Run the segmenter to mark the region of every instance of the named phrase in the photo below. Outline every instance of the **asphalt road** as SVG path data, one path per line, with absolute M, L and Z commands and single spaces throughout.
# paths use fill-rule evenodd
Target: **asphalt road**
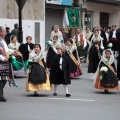
M 93 84 L 93 80 L 94 74 L 87 74 L 87 65 L 83 64 L 84 75 L 83 75 L 79 78 L 74 79 L 73 78 L 72 83 L 69 87 L 69 90 L 72 96 L 70 98 L 66 98 L 65 95 L 64 91 L 63 86 L 59 86 L 59 90 L 57 98 L 53 96 L 53 91 L 40 91 L 39 93 L 39 97 L 33 97 L 33 93 L 29 91 L 29 93 L 25 92 L 26 78 L 18 78 L 17 77 L 16 82 L 19 86 L 18 88 L 10 88 L 7 83 L 4 92 L 5 90 L 5 97 L 8 101 L 5 103 L 0 102 L 0 120 L 118 120 L 120 116 L 120 91 L 113 91 L 112 90 L 110 94 L 105 94 L 103 93 L 105 92 L 94 89 Z

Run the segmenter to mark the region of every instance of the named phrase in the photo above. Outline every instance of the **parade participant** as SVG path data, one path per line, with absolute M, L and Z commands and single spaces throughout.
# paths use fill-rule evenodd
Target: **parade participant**
M 9 49 L 16 50 L 18 51 L 20 46 L 20 44 L 17 40 L 17 36 L 13 35 L 10 37 L 10 44 L 8 46 Z
M 48 43 L 48 47 L 49 45 L 48 50 L 46 60 L 47 67 L 50 69 L 51 68 L 51 64 L 52 60 L 53 59 L 56 54 L 57 56 L 57 51 L 56 46 L 60 45 L 60 43 L 58 41 L 58 36 L 54 36 L 53 38 L 53 42 Z
M 91 40 L 91 44 L 89 50 L 88 58 L 89 62 L 88 69 L 88 73 L 95 73 L 97 69 L 99 62 L 101 58 L 102 53 L 102 49 L 104 49 L 103 46 L 103 38 L 99 35 L 98 30 L 95 30 L 95 32 Z
M 66 54 L 68 57 L 70 61 L 70 77 L 72 78 L 77 77 L 81 75 L 82 75 L 81 65 L 80 60 L 78 56 L 78 53 L 77 48 L 73 43 L 73 42 L 72 38 L 69 38 L 66 42 Z
M 6 27 L 6 33 L 5 40 L 8 46 L 9 42 L 10 44 L 10 36 L 11 38 L 10 28 L 8 27 Z
M 101 26 L 102 25 L 97 25 L 96 29 L 98 30 L 99 34 L 103 39 L 104 41 L 105 39 L 105 33 Z
M 107 48 L 108 43 L 109 45 L 109 32 L 110 32 L 108 28 L 106 28 L 105 31 L 105 41 L 104 39 L 103 44 L 105 48 L 106 50 Z
M 18 55 L 18 56 L 11 55 L 11 58 L 15 57 L 13 58 L 15 58 L 15 62 L 13 62 L 11 63 L 13 67 L 13 74 L 17 76 L 17 75 L 21 76 L 26 74 L 24 67 L 24 63 L 22 54 L 17 50 L 19 50 L 20 44 L 17 40 L 17 37 L 14 35 L 13 34 L 10 38 L 10 42 L 11 41 L 9 45 L 8 46 L 9 49 L 18 51 Z
M 63 37 L 64 42 L 65 44 L 68 38 L 69 38 L 69 34 L 68 33 L 65 29 L 66 28 L 62 28 L 61 30 Z
M 118 45 L 119 46 L 118 50 L 117 63 L 117 76 L 120 82 L 120 41 Z M 119 32 L 120 32 L 120 31 L 119 30 Z
M 87 42 L 87 46 L 85 48 L 85 61 L 86 63 L 88 50 L 90 43 L 90 37 L 92 36 L 92 32 L 91 32 L 89 27 L 86 27 L 86 30 L 84 34 L 85 37 Z
M 23 55 L 23 57 L 24 61 L 28 60 L 29 56 L 29 55 L 32 51 L 34 47 L 34 44 L 32 42 L 32 37 L 31 36 L 27 36 L 26 39 L 26 43 L 25 44 L 21 44 L 19 50 Z
M 9 73 L 10 67 L 9 69 L 9 64 L 8 60 L 9 58 L 9 54 L 14 54 L 16 57 L 17 53 L 15 50 L 12 50 L 8 49 L 7 45 L 4 39 L 5 39 L 6 31 L 6 29 L 4 27 L 0 26 L 0 101 L 4 102 L 8 101 L 4 98 L 3 91 L 3 90 L 5 86 L 7 81 L 10 81 Z
M 58 36 L 58 41 L 59 41 L 63 40 L 63 36 L 61 31 L 59 30 L 59 26 L 57 25 L 55 25 L 53 31 L 52 31 L 50 36 L 50 40 L 54 40 L 53 39 L 54 36 Z
M 94 87 L 97 89 L 103 90 L 106 92 L 104 93 L 109 93 L 109 90 L 116 90 L 120 89 L 118 87 L 118 81 L 116 71 L 114 60 L 114 56 L 112 51 L 110 50 L 112 49 L 106 49 L 103 53 L 102 59 L 101 60 L 99 64 L 97 72 L 96 71 L 95 83 Z
M 82 59 L 85 55 L 84 53 L 85 51 L 84 50 L 87 45 L 86 39 L 84 35 L 81 33 L 81 29 L 79 28 L 77 28 L 77 34 L 73 37 L 75 38 L 73 38 L 75 43 L 76 43 L 77 48 L 79 57 Z
M 113 25 L 112 27 L 112 31 L 110 31 L 110 36 L 109 37 L 110 43 L 114 44 L 113 45 L 112 49 L 114 52 L 115 57 L 116 57 L 115 52 L 118 51 L 119 47 L 118 45 L 120 38 L 120 34 L 116 28 L 116 25 Z
M 66 97 L 70 97 L 71 95 L 70 93 L 69 95 L 68 89 L 68 85 L 71 84 L 70 76 L 69 65 L 69 60 L 67 56 L 65 54 L 65 48 L 62 44 L 62 46 L 57 46 L 57 51 L 58 55 L 55 56 L 52 63 L 51 67 L 50 78 L 51 84 L 54 84 L 54 94 L 52 95 L 57 96 L 57 91 L 58 85 L 62 84 L 64 86 L 66 94 Z
M 43 53 L 41 52 L 41 48 L 40 44 L 35 44 L 34 49 L 34 50 L 31 54 L 30 52 L 29 61 L 29 65 L 28 74 L 26 88 L 27 93 L 28 91 L 32 91 L 34 92 L 34 96 L 38 96 L 38 91 L 45 90 L 51 90 L 51 87 L 48 75 L 48 69 L 44 60 Z

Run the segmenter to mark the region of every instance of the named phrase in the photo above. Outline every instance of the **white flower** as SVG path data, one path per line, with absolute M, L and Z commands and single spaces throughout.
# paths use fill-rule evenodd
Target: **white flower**
M 104 49 L 104 46 L 100 46 L 101 49 Z
M 34 62 L 32 60 L 28 60 L 28 62 Z
M 113 45 L 114 44 L 110 43 L 107 45 L 111 48 Z
M 14 55 L 11 57 L 15 59 L 16 58 Z
M 52 41 L 48 41 L 48 45 L 53 45 Z
M 100 72 L 107 72 L 108 70 L 108 68 L 106 67 L 101 67 Z

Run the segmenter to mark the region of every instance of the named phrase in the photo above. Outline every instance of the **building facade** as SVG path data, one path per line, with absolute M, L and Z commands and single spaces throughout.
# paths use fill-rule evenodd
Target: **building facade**
M 116 25 L 118 29 L 119 27 L 120 29 L 120 1 L 114 0 L 115 1 L 111 0 L 85 0 L 84 3 L 84 7 L 88 8 L 87 9 L 87 12 L 85 14 L 85 18 L 84 22 L 85 20 L 84 24 L 85 26 L 89 26 L 91 29 L 98 24 L 99 24 L 103 27 L 107 27 L 112 25 Z
M 22 11 L 23 21 L 22 20 L 23 26 L 23 42 L 27 41 L 25 39 L 27 35 L 32 36 L 33 40 L 33 43 L 40 43 L 43 49 L 46 47 L 44 47 L 45 45 L 45 1 L 43 0 L 27 0 Z M 18 8 L 17 4 L 15 0 L 0 0 L 0 3 L 3 3 L 1 4 L 0 5 L 0 24 L 1 26 L 10 27 L 11 29 L 11 31 L 14 27 L 14 24 L 17 23 L 18 23 Z

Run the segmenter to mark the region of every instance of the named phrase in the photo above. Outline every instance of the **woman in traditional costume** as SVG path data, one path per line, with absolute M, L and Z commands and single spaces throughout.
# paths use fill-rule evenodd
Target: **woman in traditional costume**
M 109 93 L 109 90 L 116 90 L 120 89 L 118 87 L 118 81 L 116 71 L 114 60 L 114 56 L 112 51 L 110 50 L 112 49 L 106 49 L 103 53 L 103 55 L 98 67 L 96 74 L 94 87 L 97 89 L 103 90 L 106 92 L 104 93 Z
M 67 40 L 66 43 L 66 54 L 68 57 L 70 61 L 70 77 L 72 78 L 77 77 L 81 75 L 82 75 L 81 65 L 80 60 L 78 56 L 77 48 L 73 43 L 73 42 L 72 38 L 71 38 Z
M 19 76 L 24 75 L 26 74 L 24 66 L 23 56 L 22 55 L 18 50 L 19 50 L 20 44 L 19 42 L 18 44 L 17 37 L 14 35 L 12 35 L 10 39 L 10 45 L 9 43 L 8 48 L 14 50 L 18 51 L 18 55 L 18 56 L 11 55 L 10 58 L 10 60 L 12 64 L 13 68 L 13 74 L 16 75 L 21 75 Z
M 35 44 L 35 47 L 33 52 L 31 54 L 30 52 L 29 61 L 29 65 L 28 74 L 26 88 L 27 93 L 28 91 L 32 91 L 34 92 L 34 96 L 38 96 L 38 95 L 37 91 L 46 90 L 50 90 L 52 89 L 50 83 L 48 75 L 48 69 L 44 60 L 43 53 L 41 51 L 41 46 L 39 44 Z
M 92 37 L 92 32 L 91 32 L 89 27 L 86 27 L 86 29 L 84 35 L 86 39 L 87 43 L 87 46 L 85 48 L 85 63 L 87 59 L 87 55 L 89 47 L 91 43 L 90 40 L 91 35 Z
M 101 58 L 102 52 L 104 48 L 103 45 L 103 38 L 99 35 L 98 30 L 96 30 L 92 38 L 91 43 L 89 50 L 88 57 L 89 62 L 88 69 L 88 73 L 95 73 L 96 71 Z
M 58 85 L 62 84 L 64 86 L 66 94 L 66 97 L 70 97 L 71 95 L 70 93 L 69 95 L 68 86 L 70 84 L 71 84 L 70 76 L 69 65 L 69 59 L 65 54 L 65 47 L 63 46 L 57 46 L 57 53 L 58 53 L 54 58 L 51 65 L 50 78 L 51 84 L 54 84 L 54 94 L 52 95 L 57 96 L 57 91 Z
M 59 26 L 58 25 L 54 25 L 53 30 L 51 33 L 50 38 L 50 40 L 53 40 L 54 36 L 58 36 L 58 41 L 61 42 L 62 41 L 64 43 L 62 32 L 59 30 Z
M 60 43 L 58 41 L 58 36 L 54 36 L 53 39 L 53 41 L 48 41 L 47 43 L 48 49 L 47 53 L 46 62 L 48 68 L 51 69 L 51 65 L 52 59 L 53 59 L 56 54 L 57 56 L 57 51 L 56 46 L 60 45 Z

